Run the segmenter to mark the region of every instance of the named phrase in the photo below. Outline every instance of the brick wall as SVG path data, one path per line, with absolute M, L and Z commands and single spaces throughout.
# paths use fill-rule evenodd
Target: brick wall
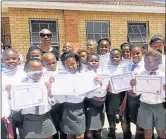
M 148 22 L 149 28 L 149 38 L 155 34 L 159 34 L 164 36 L 165 21 L 165 17 L 164 14 L 137 13 L 126 13 L 104 12 L 96 12 L 74 11 L 70 11 L 64 10 L 66 11 L 58 10 L 49 10 L 27 9 L 21 9 L 9 8 L 10 27 L 11 33 L 11 42 L 13 47 L 19 49 L 19 50 L 25 57 L 27 50 L 30 46 L 30 40 L 29 19 L 54 19 L 58 20 L 59 39 L 60 49 L 60 53 L 64 42 L 68 41 L 72 43 L 76 51 L 79 48 L 86 48 L 86 21 L 89 20 L 108 20 L 110 23 L 110 37 L 112 42 L 112 46 L 115 47 L 119 47 L 121 43 L 126 42 L 127 40 L 127 22 L 131 21 L 140 22 Z
M 2 39 L 4 44 L 12 45 L 10 43 L 10 26 L 9 17 L 2 17 L 1 20 L 1 24 L 3 28 L 4 32 L 4 35 L 2 29 L 1 31 Z
M 61 48 L 65 41 L 65 35 L 64 20 L 63 11 L 53 10 L 47 10 L 29 9 L 23 9 L 9 8 L 10 27 L 11 31 L 11 41 L 13 48 L 17 48 L 23 55 L 25 58 L 28 49 L 30 46 L 30 19 L 36 19 L 53 20 L 58 20 L 59 39 L 60 48 Z

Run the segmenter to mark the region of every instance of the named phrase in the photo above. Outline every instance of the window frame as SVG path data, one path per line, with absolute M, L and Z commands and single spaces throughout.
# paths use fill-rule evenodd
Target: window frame
M 128 21 L 127 24 L 127 41 L 133 43 L 144 43 L 144 44 L 148 43 L 149 33 L 149 22 L 147 21 L 143 22 L 145 21 L 141 22 L 143 21 Z M 144 25 L 145 27 L 145 31 L 146 35 L 145 33 L 146 36 L 145 41 L 130 41 L 129 36 L 129 29 L 128 31 L 129 24 L 133 24 L 134 26 L 134 24 L 138 26 L 140 24 L 146 24 Z M 141 33 L 136 33 L 138 34 L 141 34 L 141 37 L 143 33 L 139 32 Z M 133 34 L 137 34 L 135 33 L 133 33 Z
M 38 22 L 35 24 L 38 24 L 39 28 L 41 23 L 42 21 L 44 24 L 48 24 L 49 27 L 49 22 L 51 23 L 51 22 L 56 24 L 56 32 L 52 32 L 51 30 L 52 33 L 56 33 L 57 35 L 57 42 L 54 42 L 52 41 L 51 45 L 58 48 L 59 46 L 59 35 L 58 24 L 58 20 L 54 19 L 29 19 L 29 27 L 30 33 L 29 31 L 30 35 L 29 33 L 30 39 L 30 44 L 32 45 L 36 45 L 40 44 L 40 40 L 39 42 L 32 42 L 32 33 L 39 33 L 40 31 L 40 28 L 39 31 L 39 32 L 32 32 L 32 27 L 33 21 L 34 21 Z M 49 30 L 51 29 L 49 28 L 48 28 Z M 47 21 L 48 23 L 46 23 Z M 39 37 L 40 39 L 40 36 Z
M 109 39 L 110 37 L 110 21 L 108 20 L 86 20 L 85 23 L 86 23 L 85 27 L 86 27 L 86 42 L 89 40 L 95 40 L 97 42 L 99 41 L 95 39 L 94 36 L 94 35 L 98 35 L 102 36 L 103 34 L 107 34 Z M 103 33 L 102 30 L 102 24 L 101 24 L 101 28 L 100 33 L 94 33 L 94 23 L 106 23 L 108 24 L 108 32 L 107 33 Z M 92 33 L 88 33 L 87 29 L 88 30 L 87 26 L 88 22 L 93 22 L 93 32 Z M 89 39 L 88 36 L 88 34 L 92 34 L 93 35 L 93 39 Z

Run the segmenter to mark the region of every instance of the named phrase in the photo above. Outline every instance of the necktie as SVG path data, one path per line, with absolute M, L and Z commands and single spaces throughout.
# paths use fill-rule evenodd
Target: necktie
M 134 70 L 138 65 L 137 64 L 133 64 L 131 70 L 131 71 L 135 71 Z
M 154 71 L 150 72 L 150 75 L 156 75 L 156 73 L 157 72 Z
M 39 106 L 36 106 L 35 109 L 35 114 L 38 115 L 39 115 Z M 38 81 L 34 80 L 34 84 L 35 83 Z

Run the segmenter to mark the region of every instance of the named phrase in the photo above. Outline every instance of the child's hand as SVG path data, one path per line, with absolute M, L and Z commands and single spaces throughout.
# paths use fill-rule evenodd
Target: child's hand
M 51 92 L 51 86 L 52 86 L 50 82 L 45 82 L 45 86 L 47 87 L 48 96 L 51 97 L 52 97 Z
M 111 92 L 112 91 L 112 87 L 110 83 L 110 80 L 106 88 L 106 90 Z
M 49 84 L 50 82 L 51 84 L 55 81 L 53 76 L 50 76 L 49 80 Z
M 136 80 L 134 79 L 133 78 L 130 82 L 131 87 L 133 88 L 136 84 Z
M 96 77 L 95 76 L 94 81 L 97 85 L 99 83 L 102 87 L 102 79 L 100 77 Z
M 8 94 L 8 97 L 10 100 L 11 96 L 11 91 L 12 85 L 10 84 L 6 86 L 6 90 Z

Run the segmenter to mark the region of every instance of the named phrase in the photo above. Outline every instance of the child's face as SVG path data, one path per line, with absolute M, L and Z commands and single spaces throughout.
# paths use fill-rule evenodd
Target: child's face
M 69 43 L 65 43 L 62 50 L 64 52 L 72 52 L 74 50 L 71 44 Z
M 115 50 L 113 51 L 112 51 L 110 55 L 110 59 L 113 65 L 118 65 L 120 63 L 121 59 L 121 53 L 119 51 Z
M 56 71 L 57 63 L 56 57 L 50 56 L 48 56 L 45 60 L 44 65 L 48 72 L 49 71 Z
M 19 58 L 18 54 L 12 51 L 10 51 L 7 53 L 6 54 L 3 58 L 3 61 L 7 69 L 14 69 L 18 66 L 19 62 Z
M 102 55 L 109 53 L 110 45 L 108 41 L 104 40 L 102 40 L 99 45 L 99 51 L 101 54 Z
M 27 75 L 31 78 L 35 80 L 39 80 L 41 78 L 42 74 L 43 67 L 41 62 L 33 61 L 32 60 L 29 64 L 29 67 L 27 71 Z
M 81 52 L 79 56 L 81 60 L 82 63 L 85 64 L 87 63 L 87 53 L 85 52 Z
M 88 50 L 90 54 L 94 54 L 97 53 L 97 49 L 96 44 L 95 44 L 92 42 L 88 42 L 87 45 L 87 50 Z
M 40 51 L 38 50 L 35 50 L 31 51 L 31 52 L 30 56 L 31 54 L 31 58 L 36 58 L 42 60 L 42 56 Z
M 155 57 L 151 56 L 146 56 L 144 60 L 145 64 L 145 69 L 148 71 L 156 71 L 154 70 L 158 69 L 159 63 L 158 65 L 156 61 L 155 63 Z
M 164 46 L 164 42 L 160 40 L 154 42 L 149 46 L 152 48 L 156 50 L 158 50 L 158 49 L 162 50 Z
M 97 69 L 99 66 L 99 58 L 97 56 L 93 55 L 89 58 L 89 59 L 87 63 L 88 65 L 88 69 L 92 70 L 93 69 Z
M 131 57 L 130 49 L 129 46 L 124 46 L 122 49 L 122 55 L 124 59 L 130 59 Z
M 67 71 L 74 74 L 74 72 L 75 74 L 78 68 L 79 64 L 74 57 L 70 57 L 66 59 L 65 62 L 65 67 Z
M 137 63 L 141 61 L 142 59 L 143 52 L 142 48 L 136 47 L 134 48 L 132 48 L 131 52 L 131 56 L 134 63 Z

